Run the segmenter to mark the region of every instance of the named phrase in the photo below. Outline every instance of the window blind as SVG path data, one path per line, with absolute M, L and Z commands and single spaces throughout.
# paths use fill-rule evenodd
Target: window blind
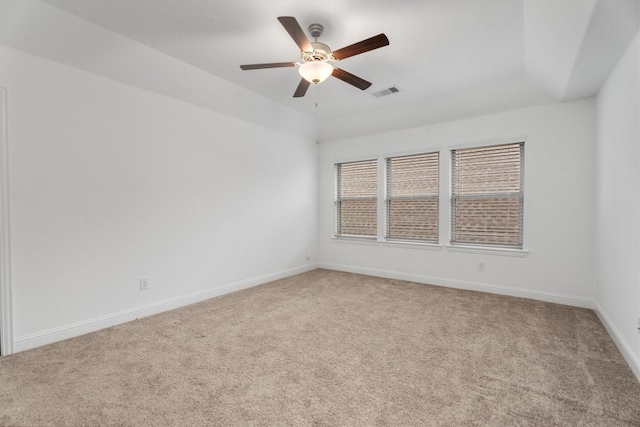
M 439 240 L 438 220 L 439 192 L 439 152 L 390 158 L 386 159 L 387 169 L 387 175 L 386 210 L 387 218 L 386 237 L 390 239 L 419 240 L 435 242 Z
M 451 243 L 474 244 L 522 248 L 523 226 L 523 164 L 524 142 L 501 145 L 455 150 L 451 151 L 452 171 L 451 223 L 452 229 Z
M 377 160 L 365 161 L 336 164 L 336 196 L 335 203 L 336 219 L 335 236 L 356 236 L 377 237 Z

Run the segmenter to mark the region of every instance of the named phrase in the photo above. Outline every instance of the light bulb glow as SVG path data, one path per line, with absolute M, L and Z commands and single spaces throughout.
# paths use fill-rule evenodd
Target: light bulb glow
M 333 72 L 333 67 L 328 63 L 324 61 L 311 61 L 304 64 L 299 67 L 299 73 L 303 78 L 311 83 L 317 84 L 322 82 L 328 78 Z

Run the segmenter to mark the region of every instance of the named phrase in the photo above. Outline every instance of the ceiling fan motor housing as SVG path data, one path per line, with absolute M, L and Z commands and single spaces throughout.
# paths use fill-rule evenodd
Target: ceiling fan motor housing
M 309 52 L 301 52 L 302 59 L 305 63 L 313 61 L 334 61 L 334 59 L 330 48 L 325 44 L 318 42 L 311 42 L 311 46 L 313 47 L 313 50 Z
M 326 44 L 318 42 L 317 38 L 321 36 L 325 28 L 321 24 L 313 23 L 308 28 L 309 34 L 316 40 L 310 43 L 313 49 L 312 51 L 302 51 L 301 54 L 303 62 L 305 63 L 313 61 L 335 61 L 330 48 Z

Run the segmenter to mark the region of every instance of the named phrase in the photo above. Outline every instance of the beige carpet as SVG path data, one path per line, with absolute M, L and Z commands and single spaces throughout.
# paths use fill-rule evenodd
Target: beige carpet
M 169 312 L 0 359 L 0 425 L 104 426 L 293 425 L 541 425 L 640 425 L 640 386 L 593 311 L 530 300 L 472 292 L 324 270 L 317 270 Z

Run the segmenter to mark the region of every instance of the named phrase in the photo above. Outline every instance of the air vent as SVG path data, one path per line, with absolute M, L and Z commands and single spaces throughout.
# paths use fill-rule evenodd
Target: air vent
M 400 91 L 397 87 L 393 86 L 383 90 L 373 93 L 373 96 L 377 97 L 377 98 L 397 93 Z

